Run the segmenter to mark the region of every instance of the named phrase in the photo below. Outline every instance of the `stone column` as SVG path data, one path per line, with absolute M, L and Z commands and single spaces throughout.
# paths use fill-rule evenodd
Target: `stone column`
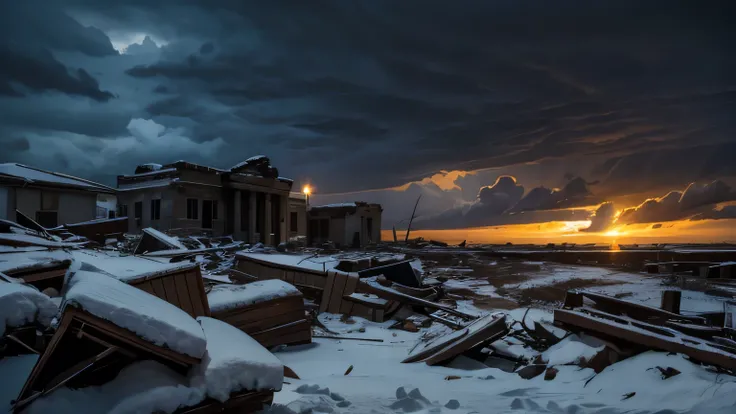
M 241 229 L 241 211 L 242 207 L 241 200 L 241 190 L 235 190 L 234 194 L 233 215 L 234 213 L 233 222 L 233 234 L 236 240 L 244 240 Z
M 271 197 L 271 193 L 265 193 L 265 206 L 264 210 L 265 214 L 264 223 L 265 234 L 264 239 L 266 245 L 273 245 L 274 243 L 271 236 L 272 230 L 272 218 Z
M 258 242 L 255 235 L 257 231 L 256 224 L 257 220 L 256 216 L 257 212 L 256 199 L 256 195 L 254 191 L 249 191 L 249 201 L 250 207 L 248 221 L 249 219 L 248 234 L 248 239 L 252 245 Z
M 280 228 L 281 238 L 280 242 L 286 242 L 289 238 L 289 228 L 290 224 L 288 222 L 290 217 L 289 210 L 288 194 L 280 197 L 281 206 L 280 207 L 280 215 L 281 213 L 280 222 Z

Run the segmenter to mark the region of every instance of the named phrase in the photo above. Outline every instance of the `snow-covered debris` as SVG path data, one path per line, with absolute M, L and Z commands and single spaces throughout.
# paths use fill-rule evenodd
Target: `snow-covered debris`
M 574 334 L 551 347 L 542 354 L 542 359 L 550 365 L 579 364 L 590 360 L 598 353 L 604 349 L 605 344 L 593 337 L 583 335 L 582 337 Z
M 281 280 L 274 279 L 272 280 L 257 281 L 243 285 L 222 285 L 214 286 L 208 295 L 208 300 L 211 312 L 220 312 L 238 308 L 289 296 L 300 295 L 300 291 L 290 284 Z
M 131 283 L 137 280 L 146 278 L 156 274 L 167 273 L 188 268 L 194 266 L 189 262 L 172 263 L 168 263 L 163 260 L 153 259 L 127 255 L 122 255 L 118 252 L 110 251 L 76 250 L 71 255 L 76 263 L 81 266 L 81 270 L 91 271 L 107 275 L 114 278 L 127 283 Z
M 158 362 L 147 360 L 134 363 L 122 369 L 116 378 L 106 384 L 78 389 L 62 388 L 33 402 L 28 408 L 27 414 L 43 414 L 47 413 L 64 414 L 94 414 L 98 413 L 119 414 L 142 413 L 172 413 L 181 407 L 195 406 L 206 398 L 203 389 L 189 387 L 187 379 Z
M 184 311 L 169 303 L 127 284 L 101 274 L 77 270 L 67 282 L 67 290 L 62 305 L 78 307 L 92 314 L 133 332 L 142 338 L 160 346 L 165 346 L 177 352 L 201 359 L 206 349 L 206 341 L 200 325 Z
M 233 326 L 212 318 L 204 317 L 196 318 L 201 325 L 207 340 L 207 351 L 201 364 L 194 369 L 195 373 L 192 379 L 192 386 L 205 388 L 208 396 L 223 402 L 227 400 L 232 392 L 243 390 L 281 390 L 283 379 L 283 364 L 272 354 L 248 335 Z
M 24 268 L 44 263 L 55 262 L 59 262 L 73 258 L 69 252 L 62 250 L 52 250 L 42 249 L 44 250 L 30 251 L 19 251 L 11 253 L 6 253 L 0 254 L 0 272 L 8 272 L 14 269 Z
M 174 248 L 179 249 L 186 250 L 186 248 L 177 238 L 169 236 L 151 227 L 143 229 L 143 233 L 147 233 L 157 239 L 173 247 Z
M 0 336 L 4 334 L 7 327 L 18 327 L 35 322 L 48 326 L 58 310 L 57 307 L 51 299 L 31 286 L 15 283 L 0 282 Z

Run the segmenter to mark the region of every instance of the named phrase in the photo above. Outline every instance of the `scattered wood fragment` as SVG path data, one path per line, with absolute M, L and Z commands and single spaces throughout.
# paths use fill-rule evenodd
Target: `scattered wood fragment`
M 556 324 L 570 327 L 574 330 L 581 330 L 603 335 L 608 338 L 613 338 L 631 343 L 650 349 L 658 349 L 670 352 L 682 353 L 696 360 L 729 369 L 736 369 L 736 355 L 713 346 L 700 339 L 682 334 L 677 335 L 672 332 L 666 331 L 655 332 L 658 327 L 654 325 L 634 321 L 625 317 L 618 317 L 604 318 L 605 314 L 599 313 L 593 315 L 588 311 L 570 311 L 557 309 L 554 313 L 554 319 Z
M 358 291 L 364 291 L 389 300 L 393 300 L 418 306 L 427 307 L 433 309 L 443 310 L 449 313 L 460 317 L 464 319 L 471 320 L 478 318 L 444 305 L 418 298 L 402 293 L 394 289 L 383 286 L 375 281 L 361 281 L 358 285 Z
M 344 376 L 345 376 L 349 375 L 352 371 L 353 369 L 353 365 L 350 365 L 346 371 L 345 370 Z
M 300 379 L 300 377 L 289 367 L 285 365 L 284 366 L 284 377 L 289 378 L 296 379 Z
M 384 340 L 382 339 L 367 338 L 353 337 L 331 336 L 323 335 L 314 335 L 311 337 L 316 338 L 328 339 L 341 340 L 355 340 L 359 341 L 378 342 L 384 342 Z

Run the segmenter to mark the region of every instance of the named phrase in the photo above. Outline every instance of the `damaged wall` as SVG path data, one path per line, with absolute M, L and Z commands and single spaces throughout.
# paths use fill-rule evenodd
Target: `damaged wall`
M 13 189 L 6 187 L 0 187 L 0 219 L 9 220 L 8 214 L 10 201 L 10 193 L 12 192 L 14 193 Z
M 306 236 L 307 230 L 307 213 L 306 200 L 304 199 L 290 197 L 288 203 L 288 213 L 286 217 L 288 229 L 288 236 L 291 237 Z M 292 213 L 296 215 L 296 228 L 293 227 L 291 218 Z
M 57 211 L 57 225 L 77 223 L 92 220 L 96 218 L 96 207 L 97 195 L 93 193 L 89 193 L 69 191 L 60 191 L 31 188 L 17 188 L 15 192 L 15 206 L 8 209 L 8 213 L 14 217 L 13 210 L 16 208 L 24 214 L 33 219 L 37 219 L 36 213 L 40 211 Z M 42 200 L 46 197 L 46 205 L 42 205 Z

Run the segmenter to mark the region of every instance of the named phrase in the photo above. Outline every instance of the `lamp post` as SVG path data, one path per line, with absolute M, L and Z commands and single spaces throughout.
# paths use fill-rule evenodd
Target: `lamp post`
M 305 185 L 303 189 L 303 193 L 306 197 L 306 204 L 308 208 L 309 206 L 309 197 L 312 191 L 312 190 L 309 185 Z

